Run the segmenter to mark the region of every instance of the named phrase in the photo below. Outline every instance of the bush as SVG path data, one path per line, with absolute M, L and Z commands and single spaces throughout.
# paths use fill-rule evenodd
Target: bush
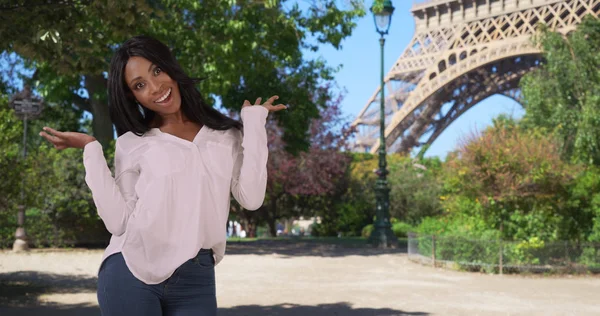
M 505 240 L 522 240 L 532 236 L 546 239 L 558 236 L 562 229 L 561 222 L 568 221 L 572 214 L 561 214 L 569 187 L 577 168 L 561 160 L 560 149 L 553 137 L 534 130 L 525 130 L 514 121 L 505 117 L 494 119 L 494 125 L 480 134 L 472 135 L 459 149 L 456 153 L 450 155 L 444 167 L 444 181 L 443 204 L 448 213 L 459 213 L 479 217 L 487 228 L 501 231 Z M 572 210 L 576 213 L 581 211 Z
M 365 238 L 369 238 L 372 233 L 374 229 L 374 225 L 373 224 L 369 224 L 365 226 L 364 226 L 363 230 L 362 228 L 361 236 Z
M 409 232 L 414 232 L 415 230 L 413 226 L 407 223 L 403 222 L 397 222 L 392 224 L 392 230 L 397 238 L 407 238 Z
M 407 238 L 409 232 L 414 232 L 416 228 L 407 223 L 395 221 L 392 218 L 392 230 L 394 234 L 397 238 Z M 369 224 L 364 226 L 361 233 L 361 237 L 367 238 L 371 235 L 374 229 L 374 224 Z

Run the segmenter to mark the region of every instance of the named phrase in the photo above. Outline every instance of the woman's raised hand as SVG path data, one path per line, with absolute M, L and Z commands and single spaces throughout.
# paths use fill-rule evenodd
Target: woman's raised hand
M 43 137 L 53 144 L 56 149 L 61 150 L 68 148 L 84 148 L 87 144 L 96 140 L 94 137 L 86 134 L 75 132 L 63 132 L 57 131 L 49 127 L 44 127 L 43 130 L 38 134 Z
M 274 112 L 282 110 L 287 109 L 287 105 L 281 104 L 273 105 L 274 101 L 280 97 L 276 96 L 272 96 L 272 97 L 268 99 L 265 103 L 261 105 L 260 103 L 262 99 L 260 97 L 256 99 L 254 106 L 260 105 L 266 108 L 269 112 Z M 242 108 L 249 106 L 253 106 L 252 105 L 249 100 L 245 100 L 243 104 Z

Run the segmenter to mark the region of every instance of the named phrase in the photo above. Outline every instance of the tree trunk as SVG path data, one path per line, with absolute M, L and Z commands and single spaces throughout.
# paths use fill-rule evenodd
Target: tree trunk
M 277 237 L 277 231 L 276 227 L 277 215 L 276 217 L 277 211 L 277 199 L 273 198 L 274 199 L 271 199 L 269 208 L 266 210 L 268 219 L 267 221 L 268 223 L 270 233 L 272 237 Z
M 107 89 L 107 80 L 100 74 L 98 75 L 89 75 L 85 76 L 85 86 L 89 96 L 89 101 L 91 105 L 93 118 L 92 125 L 93 130 L 92 132 L 94 137 L 101 143 L 104 148 L 108 146 L 110 141 L 114 139 L 113 125 L 110 117 L 106 100 L 99 97 L 105 95 L 104 91 Z
M 269 230 L 271 237 L 276 237 L 277 235 L 276 225 L 276 221 L 274 218 L 270 218 L 268 221 Z

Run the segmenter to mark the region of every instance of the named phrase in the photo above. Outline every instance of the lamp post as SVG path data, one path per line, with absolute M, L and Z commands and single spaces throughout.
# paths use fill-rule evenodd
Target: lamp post
M 377 32 L 380 34 L 381 60 L 381 79 L 380 114 L 380 131 L 379 160 L 379 168 L 376 172 L 378 176 L 375 187 L 376 201 L 376 219 L 373 231 L 369 238 L 369 243 L 376 247 L 380 248 L 397 247 L 398 241 L 391 228 L 389 212 L 389 188 L 387 178 L 388 173 L 386 159 L 385 126 L 384 69 L 384 46 L 385 40 L 384 35 L 388 34 L 389 29 L 394 8 L 390 0 L 385 0 L 382 9 L 376 12 L 372 6 L 371 11 L 374 15 L 374 19 Z
M 24 90 L 14 95 L 9 103 L 11 108 L 13 108 L 18 119 L 23 119 L 23 127 L 22 160 L 24 163 L 27 153 L 27 149 L 26 145 L 27 141 L 27 121 L 36 118 L 40 115 L 43 108 L 43 105 L 40 99 L 33 97 L 29 86 L 25 85 Z M 18 208 L 17 222 L 18 226 L 15 235 L 16 239 L 13 245 L 13 251 L 25 251 L 29 250 L 25 228 L 25 200 L 24 183 L 25 176 L 22 174 L 21 181 L 20 198 L 21 202 Z

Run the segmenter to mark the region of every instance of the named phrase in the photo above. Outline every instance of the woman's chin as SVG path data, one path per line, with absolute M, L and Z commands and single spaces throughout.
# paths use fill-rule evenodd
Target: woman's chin
M 155 112 L 165 115 L 166 114 L 173 114 L 179 112 L 181 108 L 181 101 L 172 100 L 172 101 L 167 104 L 155 104 L 154 109 Z

